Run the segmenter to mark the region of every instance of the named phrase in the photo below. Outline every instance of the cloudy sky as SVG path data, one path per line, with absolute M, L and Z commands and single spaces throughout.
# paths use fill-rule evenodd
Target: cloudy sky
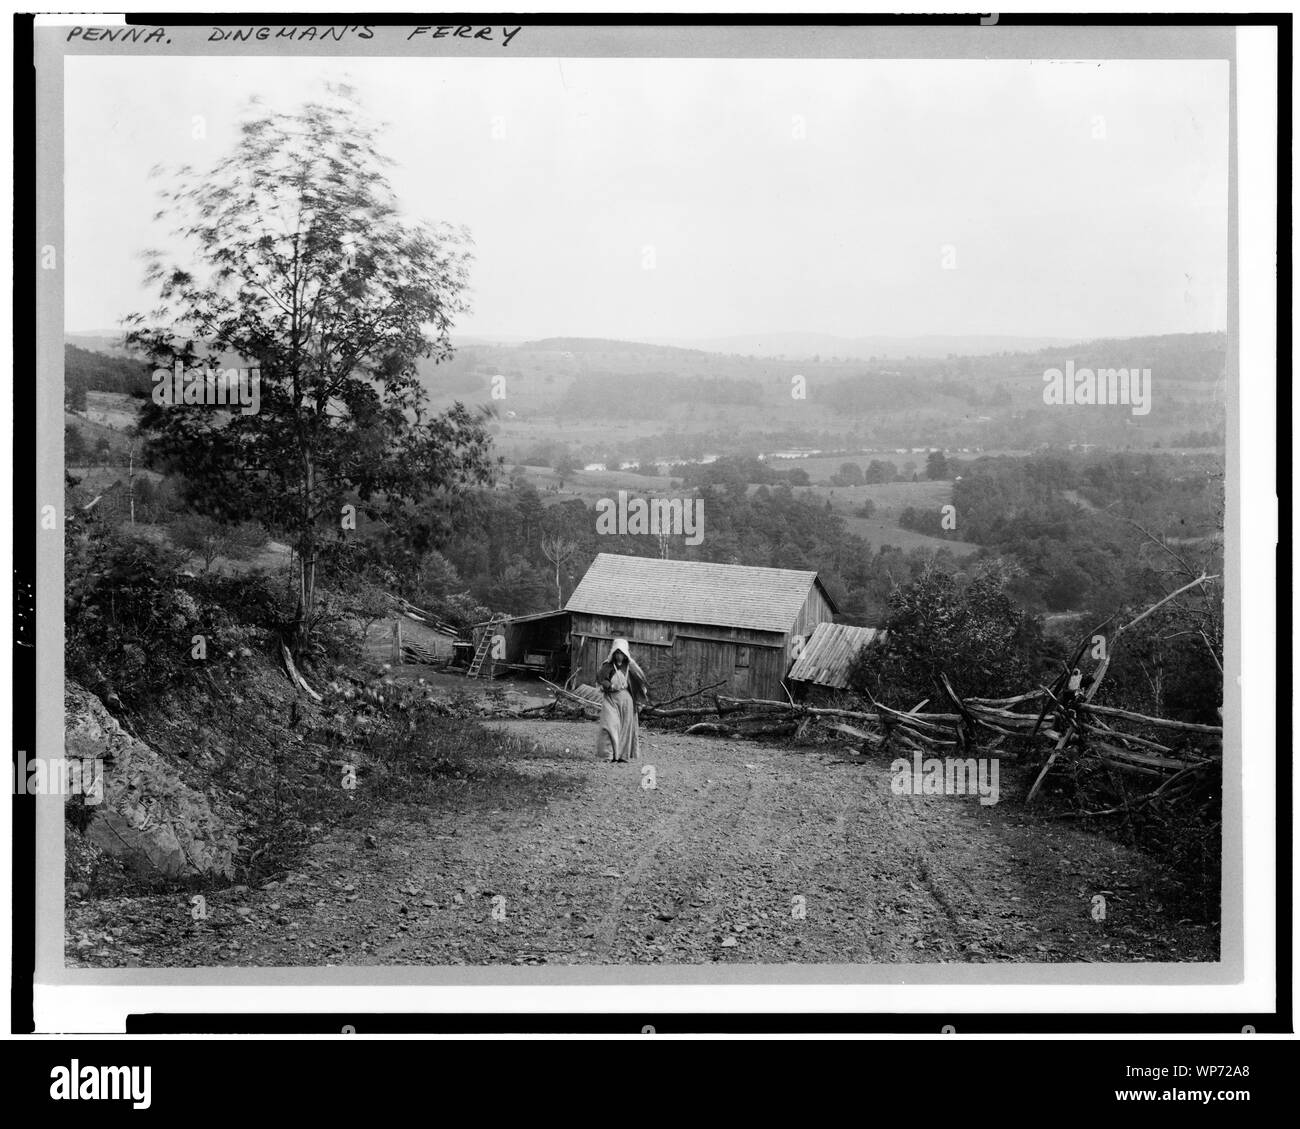
M 110 329 L 124 313 L 152 305 L 137 253 L 161 241 L 149 169 L 156 164 L 205 166 L 230 149 L 249 95 L 291 110 L 329 78 L 349 78 L 369 111 L 390 125 L 383 146 L 398 163 L 391 180 L 407 212 L 468 227 L 476 243 L 471 313 L 460 333 L 665 338 L 796 330 L 844 335 L 1002 334 L 1085 338 L 1224 329 L 1227 267 L 1227 63 L 1162 61 L 1111 62 L 569 59 L 244 59 L 80 57 L 67 59 L 65 130 L 68 281 L 65 325 L 72 330 Z M 193 138 L 195 115 L 205 119 L 206 139 Z

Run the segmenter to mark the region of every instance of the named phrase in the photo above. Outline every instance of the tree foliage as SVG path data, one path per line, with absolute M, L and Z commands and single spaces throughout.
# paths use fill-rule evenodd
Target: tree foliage
M 972 574 L 963 578 L 933 567 L 891 593 L 884 642 L 861 649 L 850 670 L 850 684 L 855 690 L 866 691 L 887 704 L 909 709 L 925 698 L 944 700 L 940 675 L 946 675 L 961 696 L 986 697 L 1010 695 L 1035 685 L 1045 648 L 1040 621 L 1020 609 L 1006 591 L 1015 570 L 996 560 L 982 562 Z
M 374 520 L 393 516 L 412 500 L 488 478 L 489 464 L 484 418 L 459 404 L 430 415 L 416 364 L 422 357 L 449 358 L 452 319 L 466 309 L 467 236 L 445 226 L 416 222 L 400 216 L 372 127 L 365 123 L 347 87 L 330 87 L 328 97 L 288 114 L 257 112 L 244 123 L 235 150 L 205 172 L 180 168 L 156 218 L 172 220 L 183 255 L 148 252 L 147 280 L 158 288 L 162 303 L 153 311 L 128 317 L 128 342 L 170 372 L 178 361 L 186 371 L 233 363 L 258 370 L 261 400 L 257 413 L 151 402 L 144 416 L 152 456 L 166 469 L 184 473 L 191 506 L 228 521 L 253 518 L 290 536 L 299 565 L 298 630 L 305 634 L 311 616 L 321 541 L 347 535 L 342 508 L 352 503 Z
M 943 452 L 935 450 L 928 454 L 926 464 L 926 478 L 932 480 L 940 480 L 948 478 L 950 474 L 948 459 Z

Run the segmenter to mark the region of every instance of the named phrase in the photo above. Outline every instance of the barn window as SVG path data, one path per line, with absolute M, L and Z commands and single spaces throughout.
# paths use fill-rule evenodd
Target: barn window
M 750 647 L 738 647 L 736 650 L 736 660 L 735 664 L 737 668 L 748 668 L 750 664 Z

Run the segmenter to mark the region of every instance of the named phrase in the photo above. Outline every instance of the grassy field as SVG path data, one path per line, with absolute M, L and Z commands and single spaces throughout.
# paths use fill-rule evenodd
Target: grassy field
M 84 417 L 91 422 L 120 431 L 125 431 L 134 426 L 138 420 L 140 408 L 144 402 L 127 394 L 92 390 L 87 392 L 86 397 L 87 404 Z
M 103 491 L 117 484 L 127 485 L 130 474 L 128 466 L 124 464 L 102 465 L 90 465 L 68 465 L 67 469 L 72 475 L 80 480 L 80 484 L 85 490 L 97 492 Z M 163 476 L 157 472 L 138 466 L 134 469 L 134 477 L 137 482 L 147 481 L 155 485 L 163 480 Z
M 898 516 L 907 506 L 936 509 L 952 501 L 952 482 L 929 480 L 850 487 L 813 486 L 796 488 L 796 494 L 830 501 L 833 511 L 845 520 L 847 530 L 862 537 L 874 548 L 887 544 L 907 551 L 916 548 L 932 550 L 946 549 L 960 556 L 978 551 L 978 546 L 968 542 L 933 537 L 898 526 Z M 542 493 L 544 503 L 549 505 L 580 499 L 589 507 L 601 498 L 616 498 L 620 489 L 642 496 L 664 495 L 674 491 L 674 479 L 662 476 L 643 476 L 624 471 L 581 471 L 565 478 L 563 490 L 554 492 L 559 477 L 550 468 L 530 466 L 524 468 L 527 479 Z M 875 512 L 871 518 L 858 517 L 855 512 L 868 498 L 875 505 Z
M 887 520 L 895 519 L 902 510 L 908 507 L 937 509 L 952 501 L 952 481 L 921 480 L 916 482 L 900 482 L 847 487 L 815 486 L 799 488 L 798 492 L 830 500 L 836 512 L 850 513 L 869 499 L 875 507 L 875 517 Z
M 949 540 L 933 537 L 904 528 L 888 521 L 876 518 L 862 518 L 845 516 L 846 528 L 869 543 L 873 549 L 888 545 L 907 551 L 918 548 L 933 551 L 945 549 L 960 557 L 979 551 L 978 545 L 957 540 Z
M 557 504 L 579 499 L 589 506 L 603 498 L 617 499 L 617 492 L 621 489 L 637 495 L 654 495 L 670 493 L 678 480 L 667 476 L 646 476 L 624 471 L 578 471 L 563 477 L 563 489 L 554 490 L 562 478 L 551 467 L 525 466 L 525 478 L 542 494 L 544 504 Z
M 901 527 L 897 517 L 907 507 L 938 510 L 952 501 L 952 483 L 948 481 L 924 481 L 866 485 L 853 487 L 812 486 L 798 491 L 831 501 L 832 511 L 844 518 L 848 529 L 868 541 L 875 548 L 887 543 L 907 551 L 916 548 L 936 550 L 945 548 L 959 556 L 979 551 L 977 545 L 959 540 L 936 538 Z M 876 507 L 871 518 L 857 517 L 855 511 L 868 499 Z
M 80 432 L 87 446 L 92 448 L 100 438 L 107 439 L 111 448 L 116 454 L 124 456 L 129 450 L 132 443 L 131 437 L 118 428 L 95 422 L 78 413 L 65 411 L 65 426 L 69 426 Z
M 628 459 L 635 458 L 635 444 L 671 429 L 682 434 L 701 434 L 762 425 L 763 420 L 757 412 L 739 421 L 735 412 L 721 412 L 711 409 L 705 409 L 675 418 L 622 421 L 567 416 L 541 415 L 530 418 L 496 420 L 494 437 L 502 448 L 524 450 L 540 442 L 559 442 L 572 449 L 597 448 L 603 451 L 624 451 Z M 665 451 L 666 456 L 677 452 Z

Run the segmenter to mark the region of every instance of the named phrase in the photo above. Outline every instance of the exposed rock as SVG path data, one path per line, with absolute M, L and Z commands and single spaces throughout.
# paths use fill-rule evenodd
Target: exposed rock
M 86 807 L 92 812 L 84 836 L 107 853 L 122 860 L 142 875 L 170 879 L 209 873 L 231 876 L 238 843 L 234 834 L 213 811 L 205 796 L 187 785 L 156 751 L 127 733 L 96 696 L 69 679 L 65 689 L 65 756 L 82 760 L 96 758 L 103 763 L 103 801 Z

